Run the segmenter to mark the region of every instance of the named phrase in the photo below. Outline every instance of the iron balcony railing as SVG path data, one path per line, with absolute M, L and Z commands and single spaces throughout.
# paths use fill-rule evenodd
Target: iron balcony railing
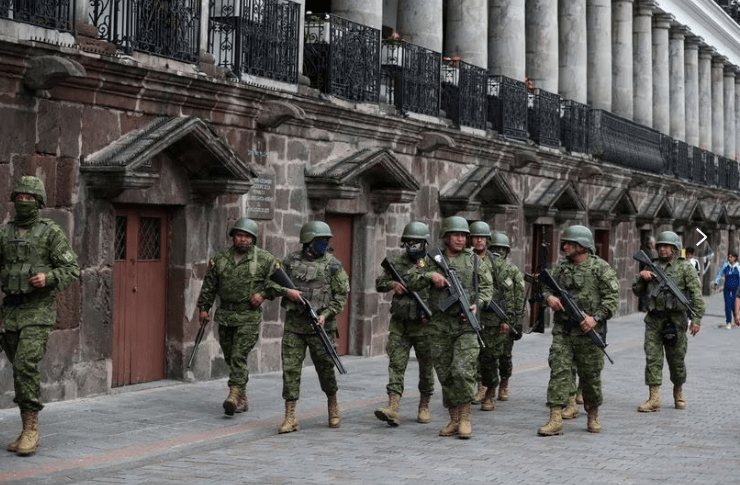
M 670 172 L 675 176 L 683 179 L 690 180 L 691 178 L 691 163 L 689 157 L 690 148 L 688 144 L 679 140 L 673 142 L 673 154 Z
M 590 127 L 590 109 L 587 105 L 571 100 L 565 99 L 561 101 L 561 140 L 564 147 L 570 152 L 589 153 L 589 139 L 588 135 Z
M 183 61 L 197 63 L 199 58 L 201 5 L 200 0 L 90 0 L 90 21 L 98 30 L 101 38 L 116 45 L 119 49 L 128 54 L 138 51 Z
M 441 74 L 440 68 L 442 60 L 440 53 L 400 40 L 391 38 L 383 41 L 381 47 L 381 101 L 395 106 L 403 114 L 411 112 L 433 116 L 438 116 L 440 108 L 441 88 L 440 82 Z
M 487 115 L 493 129 L 503 136 L 524 141 L 528 139 L 528 97 L 526 83 L 499 75 L 488 76 L 486 97 Z
M 380 30 L 327 14 L 317 15 L 307 12 L 304 36 L 304 61 L 303 72 L 311 81 L 311 86 L 325 93 L 349 100 L 361 102 L 378 102 L 380 91 Z
M 55 30 L 62 32 L 74 32 L 76 5 L 76 0 L 0 0 L 0 17 L 18 22 L 29 24 Z
M 690 180 L 695 183 L 704 185 L 707 181 L 706 172 L 706 168 L 707 152 L 697 147 L 691 147 L 690 153 L 691 155 L 691 160 L 692 172 Z
M 298 3 L 281 0 L 210 0 L 209 8 L 208 51 L 214 55 L 217 65 L 227 68 L 238 77 L 243 73 L 289 83 L 296 83 L 298 78 L 299 33 L 300 23 L 300 7 Z
M 442 70 L 442 94 L 441 105 L 443 109 L 456 126 L 466 126 L 486 130 L 486 113 L 485 104 L 481 102 L 485 98 L 487 73 L 485 69 L 466 63 L 456 59 L 443 59 Z
M 602 110 L 591 110 L 591 127 L 589 152 L 597 157 L 619 165 L 647 172 L 662 173 L 665 167 L 663 157 L 661 153 L 661 136 L 660 132 Z
M 561 96 L 541 89 L 537 89 L 527 93 L 528 100 L 527 117 L 527 127 L 530 139 L 540 145 L 556 147 L 560 145 L 561 133 L 560 112 Z

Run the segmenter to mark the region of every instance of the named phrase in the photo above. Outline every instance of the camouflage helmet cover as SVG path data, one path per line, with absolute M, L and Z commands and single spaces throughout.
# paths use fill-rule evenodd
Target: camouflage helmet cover
M 245 232 L 249 234 L 255 238 L 257 238 L 258 234 L 258 226 L 256 222 L 248 218 L 239 218 L 234 224 L 231 228 L 229 232 L 229 236 L 233 237 L 235 231 L 239 230 Z
M 460 232 L 470 234 L 470 229 L 468 224 L 464 217 L 456 216 L 452 216 L 444 219 L 443 220 L 441 225 L 440 238 L 444 238 L 448 233 L 453 232 Z
M 328 224 L 321 221 L 313 221 L 304 224 L 301 229 L 300 236 L 300 243 L 305 244 L 312 242 L 315 238 L 322 237 L 330 238 L 334 237 Z
M 675 232 L 671 231 L 665 231 L 660 233 L 658 237 L 656 242 L 656 246 L 662 244 L 671 245 L 675 247 L 679 252 L 681 249 L 681 243 L 680 238 Z
M 404 241 L 410 239 L 430 241 L 430 233 L 427 225 L 424 223 L 416 221 L 413 221 L 405 225 L 401 240 Z
M 591 253 L 595 253 L 595 247 L 593 235 L 590 229 L 585 226 L 579 225 L 574 225 L 565 229 L 561 238 L 561 242 L 574 242 L 585 248 Z
M 46 194 L 42 180 L 34 176 L 21 176 L 17 182 L 14 190 L 11 194 L 10 199 L 14 203 L 18 194 L 29 194 L 34 196 L 39 203 L 40 206 L 45 206 Z
M 491 235 L 490 226 L 486 223 L 482 221 L 477 221 L 469 224 L 470 236 L 486 237 L 490 239 Z
M 504 247 L 510 249 L 510 244 L 509 239 L 506 234 L 500 233 L 494 233 L 490 242 L 489 247 Z

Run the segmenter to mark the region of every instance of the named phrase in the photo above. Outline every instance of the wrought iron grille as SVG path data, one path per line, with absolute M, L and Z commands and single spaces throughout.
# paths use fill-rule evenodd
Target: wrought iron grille
M 398 40 L 384 40 L 381 47 L 381 101 L 395 105 L 401 113 L 411 112 L 435 116 L 439 116 L 440 102 L 440 78 L 441 54 L 423 47 Z
M 559 95 L 544 90 L 538 89 L 533 93 L 527 93 L 528 99 L 528 109 L 527 126 L 529 133 L 529 137 L 536 143 L 540 145 L 553 146 L 559 146 L 561 137 L 560 130 L 560 105 L 561 99 Z
M 312 14 L 307 16 L 304 35 L 304 73 L 311 81 L 311 86 L 325 93 L 358 102 L 378 102 L 380 91 L 380 30 L 327 14 L 320 16 Z
M 298 41 L 300 4 L 280 0 L 209 0 L 209 13 L 208 50 L 215 56 L 217 65 L 228 68 L 238 76 L 243 73 L 295 84 L 298 78 Z
M 657 131 L 602 110 L 591 110 L 591 132 L 589 136 L 591 153 L 596 157 L 624 166 L 647 172 L 662 173 L 665 166 L 661 152 L 661 134 Z
M 127 228 L 127 222 L 128 220 L 126 216 L 116 216 L 115 227 L 114 260 L 126 260 L 126 250 Z
M 663 167 L 661 171 L 662 174 L 666 174 L 670 172 L 672 168 L 674 152 L 674 142 L 673 138 L 667 135 L 661 134 L 660 137 L 660 149 L 661 157 L 663 161 Z
M 9 19 L 18 22 L 25 23 L 56 30 L 64 32 L 74 32 L 76 5 L 76 0 L 0 0 L 0 18 Z
M 698 184 L 706 184 L 706 152 L 697 147 L 692 147 L 691 153 L 692 161 L 692 181 Z
M 729 177 L 729 189 L 735 191 L 740 191 L 740 168 L 737 161 L 733 160 L 730 160 Z
M 718 156 L 718 168 L 717 181 L 718 187 L 728 189 L 726 188 L 730 188 L 730 168 L 731 160 L 728 158 L 722 156 Z
M 683 179 L 690 180 L 691 178 L 691 168 L 689 158 L 689 145 L 685 142 L 678 140 L 674 141 L 673 152 L 671 167 L 671 172 L 676 176 Z
M 199 57 L 201 2 L 196 0 L 90 0 L 90 21 L 98 30 L 101 38 L 116 45 L 120 49 L 129 54 L 138 51 L 189 62 L 198 62 Z
M 141 217 L 140 222 L 138 248 L 138 260 L 160 260 L 161 235 L 161 218 L 157 217 Z
M 561 100 L 561 140 L 562 144 L 568 151 L 573 152 L 586 153 L 589 151 L 588 142 L 589 120 L 589 107 L 581 103 L 571 100 Z
M 718 175 L 716 156 L 710 152 L 706 152 L 706 177 L 705 184 L 709 186 L 717 186 L 717 173 Z
M 452 60 L 442 64 L 442 96 L 441 105 L 456 126 L 466 126 L 486 130 L 486 111 L 484 102 L 486 90 L 486 70 L 482 68 L 457 60 Z
M 500 75 L 488 76 L 486 99 L 488 120 L 492 123 L 492 128 L 502 135 L 515 139 L 528 140 L 528 96 L 526 83 Z

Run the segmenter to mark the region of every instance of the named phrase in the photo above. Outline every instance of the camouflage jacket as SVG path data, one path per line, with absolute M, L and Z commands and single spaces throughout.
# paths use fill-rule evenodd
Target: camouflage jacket
M 687 297 L 695 313 L 691 323 L 697 325 L 701 325 L 701 320 L 706 310 L 706 304 L 701 295 L 701 284 L 696 275 L 696 271 L 690 263 L 683 258 L 679 258 L 667 263 L 659 259 L 654 262 L 661 266 L 676 282 L 679 288 Z M 685 307 L 666 289 L 662 290 L 654 298 L 651 294 L 658 285 L 657 280 L 645 281 L 638 274 L 632 286 L 633 293 L 638 296 L 647 295 L 647 312 L 660 311 L 679 314 L 685 314 Z M 645 321 L 650 319 L 649 313 Z
M 395 320 L 401 320 L 405 325 L 405 333 L 412 335 L 417 335 L 424 332 L 425 327 L 421 327 L 421 318 L 423 314 L 416 300 L 407 293 L 402 295 L 397 295 L 393 293 L 390 310 Z M 416 268 L 416 263 L 404 255 L 392 259 L 392 263 L 404 280 L 408 280 L 409 276 Z M 390 273 L 384 270 L 376 280 L 375 286 L 377 291 L 383 293 L 393 290 L 394 285 L 394 281 Z M 428 299 L 429 291 L 428 287 L 418 292 L 422 300 L 426 303 Z
M 344 309 L 350 289 L 348 276 L 339 260 L 329 253 L 319 258 L 312 260 L 307 258 L 302 251 L 297 251 L 288 255 L 282 262 L 285 270 L 305 299 L 309 301 L 319 316 L 323 315 L 325 319 L 324 327 L 328 335 L 337 330 L 336 316 Z M 303 305 L 292 301 L 287 298 L 282 298 L 281 305 L 287 309 L 285 325 L 285 330 L 290 332 L 307 334 L 314 333 Z
M 522 272 L 505 257 L 495 255 L 488 250 L 483 260 L 489 262 L 493 283 L 493 299 L 506 313 L 511 321 L 506 323 L 514 326 L 521 331 L 522 321 L 524 314 L 524 281 Z M 494 312 L 481 308 L 481 321 L 485 326 L 501 324 L 501 322 Z
M 603 334 L 606 320 L 610 318 L 618 309 L 620 294 L 620 283 L 616 271 L 603 259 L 594 255 L 589 255 L 588 259 L 580 264 L 576 264 L 566 259 L 561 260 L 551 271 L 553 277 L 563 289 L 572 294 L 581 310 L 591 316 L 600 315 L 604 321 L 597 325 L 596 331 Z M 578 325 L 569 323 L 570 317 L 566 311 L 559 311 L 554 314 L 554 320 L 553 333 L 576 335 L 583 334 Z M 545 286 L 542 295 L 545 300 L 554 293 Z
M 64 232 L 60 226 L 50 219 L 40 218 L 38 222 L 23 234 L 12 222 L 0 228 L 0 280 L 5 297 L 2 308 L 3 326 L 7 331 L 16 331 L 27 326 L 36 325 L 53 326 L 56 320 L 56 306 L 54 296 L 55 291 L 67 288 L 80 277 L 80 268 L 77 262 L 77 256 Z M 46 277 L 45 287 L 40 289 L 33 287 L 28 283 L 28 279 L 38 273 L 44 273 Z
M 251 244 L 240 260 L 236 263 L 233 246 L 222 250 L 215 254 L 209 263 L 198 300 L 198 307 L 202 310 L 209 311 L 217 295 L 220 301 L 215 314 L 215 319 L 220 325 L 235 326 L 261 323 L 262 308 L 252 309 L 250 299 L 256 293 L 267 299 L 272 299 L 283 294 L 285 290 L 268 278 L 276 261 L 272 254 Z

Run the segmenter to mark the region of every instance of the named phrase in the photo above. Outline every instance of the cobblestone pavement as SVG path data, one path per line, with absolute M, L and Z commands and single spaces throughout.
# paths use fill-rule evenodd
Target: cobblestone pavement
M 548 420 L 545 398 L 549 369 L 546 362 L 551 335 L 527 335 L 515 345 L 515 369 L 510 386 L 511 400 L 498 403 L 494 413 L 473 409 L 473 437 L 469 441 L 437 436 L 448 420 L 439 389 L 433 398 L 431 424 L 419 424 L 414 421 L 418 399 L 415 361 L 407 373 L 407 390 L 401 402 L 402 425 L 393 429 L 373 416 L 374 409 L 386 403 L 387 358 L 343 357 L 350 374 L 341 376 L 339 398 L 343 419 L 341 429 L 327 428 L 326 403 L 313 369 L 306 367 L 297 412 L 301 427 L 299 432 L 277 435 L 284 411 L 280 373 L 252 376 L 248 388 L 250 411 L 232 418 L 223 416 L 221 404 L 228 392 L 225 380 L 191 383 L 166 381 L 116 390 L 105 396 L 48 404 L 40 416 L 41 446 L 33 456 L 23 458 L 7 452 L 0 453 L 0 482 L 44 484 L 59 483 L 109 484 L 126 483 L 167 484 L 197 483 L 320 484 L 330 483 L 385 484 L 419 483 L 588 484 L 728 484 L 740 482 L 740 465 L 734 453 L 740 449 L 736 406 L 740 401 L 738 345 L 740 329 L 725 330 L 721 293 L 708 297 L 709 309 L 699 336 L 689 339 L 688 382 L 684 385 L 687 409 L 675 410 L 666 368 L 660 412 L 643 414 L 635 410 L 649 395 L 643 380 L 643 314 L 628 315 L 609 321 L 609 352 L 616 364 L 606 364 L 603 374 L 605 402 L 600 411 L 602 434 L 587 434 L 585 412 L 566 423 L 564 436 L 538 437 L 535 430 Z M 17 409 L 0 410 L 0 443 L 12 442 L 21 427 Z

